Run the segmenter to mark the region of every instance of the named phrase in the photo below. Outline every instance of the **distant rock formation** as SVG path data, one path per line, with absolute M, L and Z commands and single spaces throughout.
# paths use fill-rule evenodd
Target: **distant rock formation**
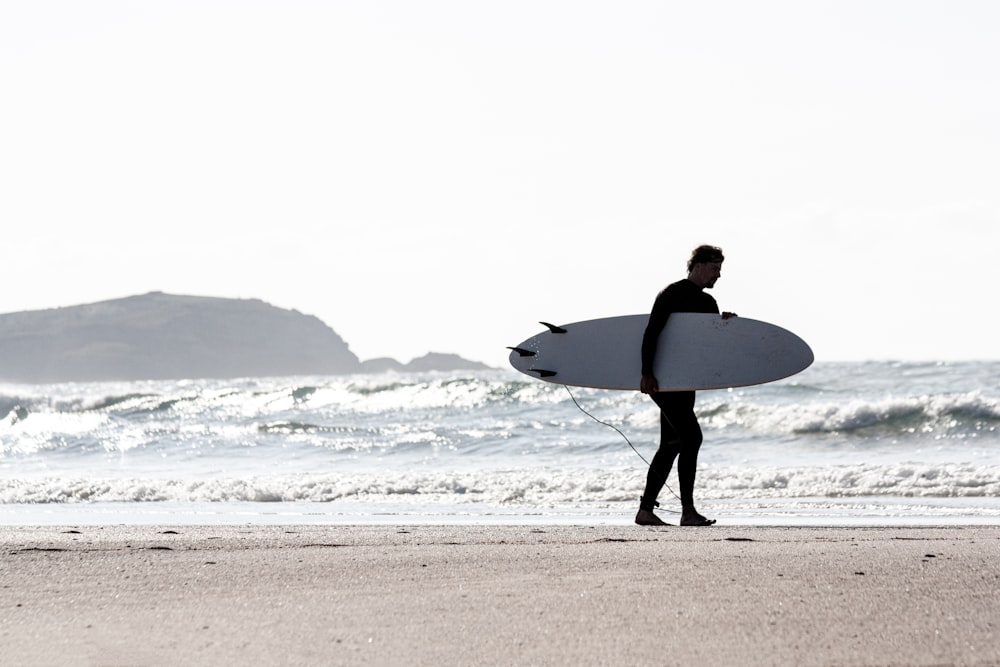
M 415 359 L 405 364 L 391 358 L 377 358 L 361 362 L 361 371 L 367 373 L 402 372 L 451 371 L 466 370 L 485 370 L 490 368 L 487 364 L 467 360 L 457 355 L 440 353 L 428 353 L 427 355 Z
M 361 362 L 361 371 L 365 373 L 370 373 L 375 374 L 389 372 L 405 372 L 405 365 L 394 359 L 386 357 L 379 357 Z
M 390 360 L 373 360 L 363 365 L 335 331 L 315 317 L 269 305 L 264 301 L 171 295 L 157 292 L 80 306 L 0 315 L 0 380 L 33 383 L 73 381 L 143 380 L 339 374 L 393 370 L 390 361 L 404 370 L 458 370 L 485 366 L 450 355 L 428 355 L 421 360 L 439 359 L 444 367 L 434 368 L 432 363 L 399 364 Z
M 428 353 L 427 355 L 415 359 L 404 366 L 404 371 L 409 372 L 476 370 L 484 370 L 490 367 L 478 362 L 472 362 L 454 354 L 438 353 Z

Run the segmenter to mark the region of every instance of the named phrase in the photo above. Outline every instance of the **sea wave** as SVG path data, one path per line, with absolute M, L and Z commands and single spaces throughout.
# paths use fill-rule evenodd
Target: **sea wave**
M 347 500 L 381 502 L 408 497 L 428 502 L 552 505 L 570 503 L 603 503 L 632 502 L 641 494 L 645 476 L 640 469 L 523 469 L 450 471 L 436 470 L 395 470 L 338 474 L 256 475 L 244 477 L 175 478 L 165 477 L 43 477 L 0 480 L 0 503 L 148 502 L 161 501 L 190 502 L 325 502 Z M 812 466 L 744 469 L 733 467 L 701 471 L 698 480 L 698 496 L 703 499 L 766 499 L 883 497 L 888 498 L 1000 498 L 1000 465 L 930 465 L 913 463 L 888 465 Z M 660 498 L 670 498 L 669 485 Z
M 501 372 L 483 372 L 467 378 L 441 374 L 315 378 L 248 379 L 226 382 L 105 383 L 1 390 L 0 404 L 9 407 L 0 423 L 0 459 L 46 453 L 145 452 L 157 457 L 176 457 L 210 450 L 217 457 L 251 448 L 306 448 L 319 452 L 394 452 L 408 456 L 447 451 L 449 457 L 500 457 L 528 451 L 559 456 L 611 455 L 623 449 L 622 436 L 594 423 L 594 419 L 619 429 L 626 438 L 648 444 L 658 440 L 658 413 L 651 401 L 638 393 L 565 388 L 536 381 L 513 379 Z M 766 441 L 845 448 L 890 443 L 919 447 L 937 440 L 1000 451 L 1000 399 L 978 390 L 954 391 L 942 376 L 937 393 L 909 394 L 897 387 L 896 393 L 871 390 L 877 379 L 853 392 L 837 389 L 803 391 L 799 385 L 778 383 L 760 388 L 700 393 L 698 409 L 707 443 L 747 444 Z
M 832 400 L 823 398 L 807 402 L 801 401 L 756 402 L 747 400 L 733 401 L 710 401 L 700 410 L 703 426 L 709 428 L 741 428 L 757 433 L 786 435 L 900 438 L 919 436 L 955 438 L 993 436 L 1000 437 L 1000 400 L 986 397 L 974 392 L 957 395 L 906 396 L 869 399 Z

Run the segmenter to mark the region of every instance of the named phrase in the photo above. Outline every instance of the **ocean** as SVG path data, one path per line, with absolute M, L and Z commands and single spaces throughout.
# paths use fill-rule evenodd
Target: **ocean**
M 640 393 L 563 387 L 535 380 L 509 369 L 470 372 L 33 385 L 0 384 L 0 525 L 376 524 L 541 524 L 602 525 L 631 523 L 658 438 L 658 412 L 651 401 Z M 1000 523 L 1000 362 L 924 363 L 818 363 L 793 378 L 760 386 L 699 392 L 697 408 L 705 435 L 696 487 L 698 510 L 725 525 L 979 525 Z M 677 522 L 676 478 L 673 472 L 660 498 L 664 520 Z

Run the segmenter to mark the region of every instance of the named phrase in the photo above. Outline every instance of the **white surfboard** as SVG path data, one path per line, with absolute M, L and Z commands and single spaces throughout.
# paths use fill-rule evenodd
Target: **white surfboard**
M 744 317 L 723 318 L 718 314 L 672 313 L 659 339 L 654 369 L 661 391 L 717 389 L 766 383 L 794 375 L 808 367 L 814 360 L 813 351 L 800 337 L 776 325 Z M 511 348 L 510 363 L 514 368 L 530 376 L 558 384 L 609 389 L 638 390 L 641 376 L 641 345 L 648 314 L 604 318 L 567 324 L 560 327 L 543 323 L 550 328 Z

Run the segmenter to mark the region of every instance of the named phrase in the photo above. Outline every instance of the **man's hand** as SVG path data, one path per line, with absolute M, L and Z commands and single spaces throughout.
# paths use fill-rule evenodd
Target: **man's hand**
M 659 391 L 658 382 L 654 376 L 650 375 L 643 375 L 640 382 L 640 391 L 645 394 L 651 394 Z
M 725 320 L 737 317 L 737 314 L 732 312 L 723 312 L 721 315 L 722 319 Z

